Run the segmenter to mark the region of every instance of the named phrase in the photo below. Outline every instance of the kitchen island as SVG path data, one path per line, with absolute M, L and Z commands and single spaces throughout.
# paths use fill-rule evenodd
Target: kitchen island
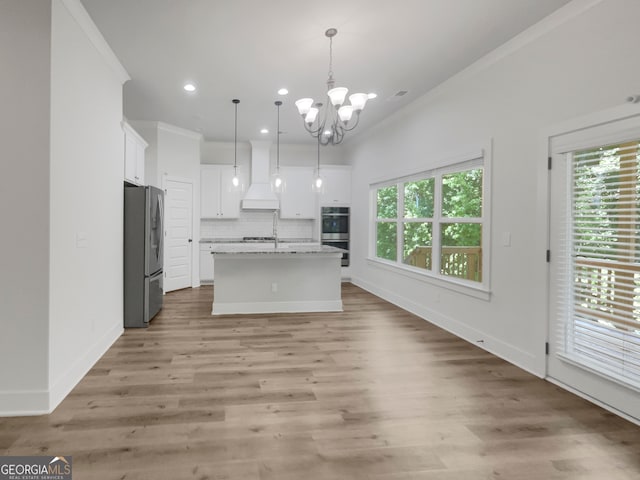
M 214 294 L 212 315 L 292 312 L 323 312 L 342 311 L 341 288 L 341 259 L 344 251 L 338 248 L 320 245 L 230 244 L 214 246 L 211 252 L 215 260 L 215 273 Z

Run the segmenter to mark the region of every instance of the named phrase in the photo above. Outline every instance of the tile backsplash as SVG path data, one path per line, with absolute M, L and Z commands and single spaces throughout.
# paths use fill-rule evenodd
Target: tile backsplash
M 267 211 L 241 211 L 238 219 L 225 220 L 209 219 L 203 219 L 200 226 L 201 238 L 230 239 L 234 239 L 251 236 L 271 236 L 273 233 L 273 212 Z M 278 236 L 283 239 L 310 239 L 314 238 L 314 234 L 315 220 L 278 219 Z

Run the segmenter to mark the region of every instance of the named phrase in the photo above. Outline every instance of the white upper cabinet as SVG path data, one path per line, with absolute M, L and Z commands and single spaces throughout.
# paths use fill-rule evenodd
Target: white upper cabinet
M 351 201 L 351 166 L 327 165 L 325 166 L 321 165 L 321 176 L 323 179 L 323 191 L 320 196 L 320 201 L 322 205 L 350 205 Z
M 140 185 L 144 185 L 145 153 L 148 144 L 127 122 L 123 121 L 122 126 L 125 136 L 125 166 L 124 177 L 126 181 Z
M 233 190 L 232 181 L 234 173 L 234 168 L 230 165 L 201 165 L 201 218 L 205 218 L 230 219 L 239 217 L 242 192 Z
M 313 192 L 312 188 L 314 177 L 314 171 L 313 167 L 281 167 L 280 170 L 284 183 L 284 187 L 280 195 L 280 218 L 295 219 L 314 219 L 317 215 L 317 194 Z

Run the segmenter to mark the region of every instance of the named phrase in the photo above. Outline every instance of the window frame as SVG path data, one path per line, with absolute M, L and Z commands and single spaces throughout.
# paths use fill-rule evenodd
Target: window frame
M 369 248 L 367 260 L 370 265 L 392 271 L 417 280 L 432 284 L 485 300 L 490 300 L 490 254 L 491 248 L 490 225 L 491 203 L 491 147 L 490 142 L 479 150 L 475 150 L 453 156 L 444 157 L 434 162 L 432 168 L 370 183 L 370 215 Z M 441 226 L 449 223 L 480 223 L 482 239 L 482 282 L 440 274 Z M 447 217 L 442 215 L 442 179 L 444 175 L 473 169 L 483 168 L 482 192 L 483 196 L 481 217 Z M 430 270 L 403 263 L 404 239 L 404 229 L 405 223 L 430 222 L 432 237 L 432 257 Z M 422 180 L 434 177 L 434 194 L 433 216 L 429 218 L 404 218 L 404 183 Z M 392 261 L 377 257 L 377 226 L 379 222 L 391 222 L 396 224 L 396 260 Z M 396 185 L 398 193 L 396 219 L 377 219 L 377 193 L 378 189 Z

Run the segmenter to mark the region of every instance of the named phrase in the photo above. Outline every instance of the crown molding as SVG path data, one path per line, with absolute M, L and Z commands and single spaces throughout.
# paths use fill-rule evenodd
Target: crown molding
M 169 124 L 162 122 L 157 122 L 157 126 L 158 130 L 161 130 L 201 141 L 203 140 L 203 134 L 189 130 Z
M 133 127 L 138 128 L 156 129 L 201 141 L 203 141 L 203 134 L 189 130 L 159 121 L 137 120 L 126 119 L 125 121 L 132 125 Z
M 79 0 L 61 0 L 61 2 L 89 39 L 99 53 L 114 72 L 122 85 L 131 78 L 93 21 L 84 7 Z

